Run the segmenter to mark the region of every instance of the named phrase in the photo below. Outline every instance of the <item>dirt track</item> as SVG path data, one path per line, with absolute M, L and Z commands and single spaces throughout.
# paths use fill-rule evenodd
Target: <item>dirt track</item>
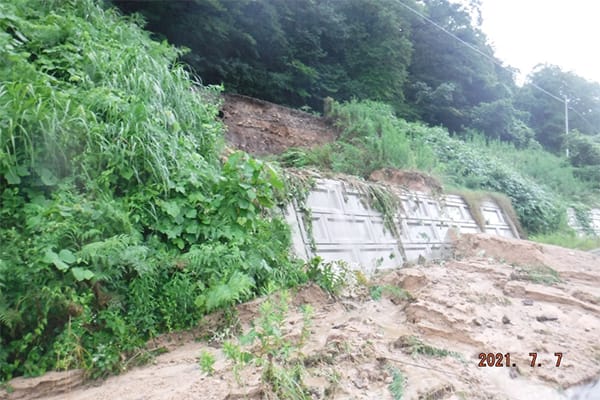
M 311 303 L 315 310 L 311 335 L 301 352 L 307 357 L 305 381 L 315 398 L 350 399 L 391 399 L 389 366 L 396 367 L 405 376 L 404 399 L 576 399 L 569 391 L 561 394 L 560 389 L 594 381 L 600 373 L 600 257 L 587 253 L 484 235 L 465 235 L 458 239 L 455 257 L 450 260 L 406 267 L 383 275 L 369 284 L 403 287 L 415 297 L 413 301 L 400 300 L 385 293 L 379 301 L 373 300 L 364 286 L 355 287 L 351 296 L 332 300 L 316 286 L 305 287 L 295 297 L 294 306 Z M 7 398 L 43 398 L 55 400 L 114 399 L 215 399 L 261 398 L 260 371 L 256 368 L 248 368 L 242 372 L 242 386 L 238 385 L 220 348 L 192 340 L 193 334 L 183 334 L 188 342 L 159 357 L 151 364 L 108 379 L 97 386 L 79 387 L 46 398 L 39 390 L 17 391 Z M 514 367 L 479 367 L 479 353 L 509 353 Z M 413 337 L 434 348 L 459 353 L 452 356 L 431 356 L 414 353 L 408 344 Z M 216 357 L 215 374 L 209 377 L 201 371 L 196 360 L 204 348 Z M 245 326 L 255 317 L 260 300 L 239 306 L 239 317 Z M 287 326 L 291 335 L 297 334 L 302 319 L 298 310 L 292 306 Z M 549 268 L 557 272 L 561 281 L 550 285 L 534 282 L 553 277 Z M 536 352 L 541 367 L 531 367 L 530 352 Z M 563 354 L 561 365 L 556 367 L 555 351 Z M 22 380 L 22 386 L 33 386 L 34 380 Z M 597 394 L 578 399 L 599 399 Z M 546 272 L 532 276 L 531 271 Z

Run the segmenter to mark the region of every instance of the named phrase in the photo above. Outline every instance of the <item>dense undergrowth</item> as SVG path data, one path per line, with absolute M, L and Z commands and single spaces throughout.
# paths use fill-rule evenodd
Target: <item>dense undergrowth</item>
M 185 69 L 175 61 L 181 52 L 165 43 L 153 42 L 135 20 L 126 19 L 109 10 L 104 10 L 91 0 L 53 1 L 20 0 L 0 3 L 0 278 L 0 381 L 19 375 L 36 375 L 50 369 L 85 368 L 93 376 L 120 371 L 142 347 L 148 338 L 160 332 L 190 327 L 210 310 L 306 280 L 306 275 L 289 256 L 289 229 L 283 220 L 272 212 L 283 182 L 268 165 L 237 152 L 222 165 L 218 159 L 223 128 L 218 121 L 217 89 L 194 84 Z
M 569 163 L 534 146 L 523 149 L 499 142 L 487 141 L 477 134 L 466 140 L 450 136 L 445 128 L 429 127 L 421 123 L 408 122 L 395 116 L 391 107 L 381 103 L 370 101 L 354 101 L 342 104 L 334 103 L 331 116 L 337 121 L 342 133 L 336 142 L 312 149 L 290 149 L 278 158 L 284 165 L 293 166 L 315 165 L 338 172 L 368 177 L 374 170 L 385 167 L 422 170 L 440 178 L 447 187 L 458 189 L 483 190 L 502 193 L 509 197 L 522 225 L 529 234 L 541 234 L 568 230 L 566 223 L 566 207 L 576 203 L 590 203 L 597 193 L 577 177 Z

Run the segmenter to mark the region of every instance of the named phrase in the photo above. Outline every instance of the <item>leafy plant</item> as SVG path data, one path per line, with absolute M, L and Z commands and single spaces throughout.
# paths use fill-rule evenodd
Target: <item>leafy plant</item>
M 404 395 L 404 391 L 405 377 L 399 369 L 390 366 L 388 369 L 392 376 L 392 381 L 388 387 L 392 396 L 393 400 L 402 400 Z
M 221 165 L 218 155 L 222 147 L 223 126 L 218 117 L 220 87 L 203 87 L 176 61 L 183 52 L 165 43 L 153 42 L 137 17 L 126 18 L 94 1 L 20 1 L 0 3 L 0 120 L 0 250 L 0 382 L 17 375 L 37 375 L 51 369 L 85 368 L 92 377 L 120 372 L 130 364 L 145 359 L 143 347 L 148 339 L 164 331 L 192 327 L 208 312 L 278 288 L 291 286 L 307 281 L 301 262 L 289 258 L 290 231 L 275 206 L 285 188 L 277 172 L 268 164 L 237 152 Z
M 285 338 L 284 323 L 288 312 L 290 299 L 288 292 L 282 291 L 277 298 L 269 298 L 262 303 L 259 309 L 259 315 L 256 320 L 252 322 L 252 329 L 240 337 L 237 343 L 231 342 L 226 342 L 223 347 L 226 357 L 234 362 L 234 372 L 239 383 L 239 371 L 250 363 L 262 368 L 262 382 L 272 395 L 279 399 L 303 400 L 312 398 L 301 380 L 304 370 L 301 360 L 292 357 L 300 348 L 309 335 L 312 315 L 312 308 L 305 306 L 303 310 L 303 324 L 301 336 L 297 341 Z M 244 350 L 249 347 L 250 351 Z
M 214 371 L 215 358 L 213 354 L 205 350 L 203 350 L 200 355 L 199 360 L 199 365 L 201 369 L 201 371 L 207 374 L 207 375 L 211 375 L 215 372 Z
M 347 264 L 342 261 L 337 261 L 323 262 L 322 258 L 318 256 L 311 259 L 308 263 L 307 277 L 319 285 L 323 289 L 329 293 L 335 295 L 340 293 L 343 288 L 347 283 L 347 281 L 351 274 Z
M 378 285 L 374 285 L 369 288 L 369 292 L 372 299 L 376 301 L 379 301 L 382 297 L 383 291 L 383 287 Z

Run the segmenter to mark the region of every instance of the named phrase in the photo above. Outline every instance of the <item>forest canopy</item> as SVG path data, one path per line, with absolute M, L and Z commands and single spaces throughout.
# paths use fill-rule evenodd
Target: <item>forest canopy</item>
M 147 26 L 156 36 L 191 50 L 182 58 L 205 83 L 224 84 L 225 89 L 287 105 L 321 111 L 324 97 L 330 96 L 340 102 L 355 98 L 381 101 L 392 105 L 399 117 L 444 126 L 457 135 L 473 129 L 484 133 L 488 138 L 511 142 L 520 147 L 537 142 L 556 154 L 563 152 L 566 144 L 563 97 L 567 96 L 571 107 L 570 126 L 587 139 L 597 138 L 600 119 L 600 85 L 551 65 L 540 65 L 529 77 L 524 87 L 516 85 L 514 71 L 497 58 L 481 26 L 481 15 L 476 0 L 460 4 L 446 0 L 322 0 L 202 0 L 169 2 L 112 0 L 125 13 L 140 13 L 147 21 Z

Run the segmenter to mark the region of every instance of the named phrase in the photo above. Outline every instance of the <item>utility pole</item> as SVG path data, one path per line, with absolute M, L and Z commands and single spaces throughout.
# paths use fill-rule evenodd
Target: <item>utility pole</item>
M 567 96 L 564 96 L 565 114 L 565 136 L 566 140 L 568 138 L 569 130 L 568 111 L 568 100 Z M 567 140 L 566 147 L 566 157 L 569 158 L 569 151 L 568 142 Z

